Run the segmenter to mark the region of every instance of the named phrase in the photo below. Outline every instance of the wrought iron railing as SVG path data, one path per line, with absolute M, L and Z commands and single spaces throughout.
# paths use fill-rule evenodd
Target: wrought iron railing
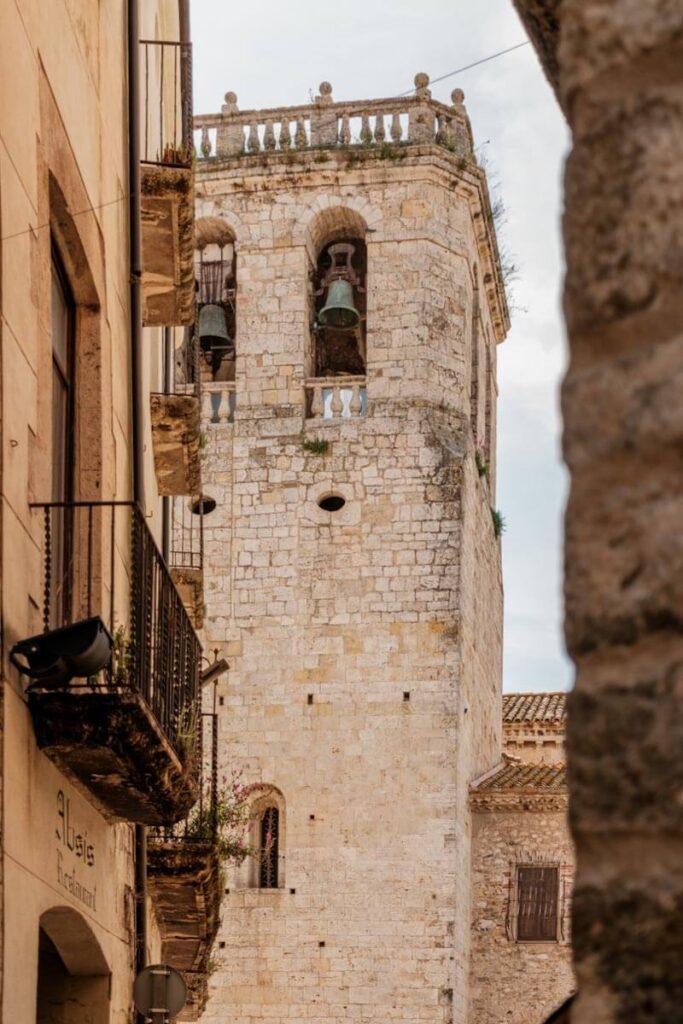
M 215 710 L 208 712 L 202 712 L 199 734 L 198 756 L 201 767 L 201 783 L 199 800 L 185 819 L 173 825 L 158 826 L 149 830 L 149 838 L 161 842 L 179 844 L 192 844 L 215 843 L 218 835 L 218 716 Z
M 111 691 L 134 691 L 142 696 L 175 750 L 186 758 L 193 754 L 197 740 L 201 646 L 180 596 L 138 505 L 128 501 L 100 502 L 66 502 L 34 503 L 30 507 L 42 510 L 44 523 L 44 627 L 46 631 L 98 614 L 115 640 L 111 663 L 95 679 L 74 679 L 68 684 L 69 688 L 101 688 Z
M 201 496 L 193 498 L 178 496 L 173 498 L 171 504 L 170 541 L 170 564 L 173 569 L 190 570 L 201 570 L 203 566 L 203 521 L 206 508 L 207 499 Z
M 191 79 L 192 55 L 191 44 L 174 41 L 140 40 L 141 59 L 142 115 L 141 160 L 146 163 L 182 166 L 190 166 L 192 161 L 192 100 Z

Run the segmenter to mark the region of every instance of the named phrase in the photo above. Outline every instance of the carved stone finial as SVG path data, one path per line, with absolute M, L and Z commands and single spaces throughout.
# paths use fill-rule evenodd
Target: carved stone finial
M 415 86 L 415 96 L 424 100 L 429 100 L 431 97 L 431 92 L 428 87 L 429 85 L 429 77 L 425 72 L 416 73 L 414 80 Z
M 459 106 L 464 103 L 465 95 L 462 89 L 457 88 L 452 91 L 451 96 L 452 104 L 455 106 Z
M 319 94 L 316 98 L 316 102 L 324 105 L 333 103 L 332 94 L 333 89 L 332 84 L 327 81 L 322 81 L 319 86 Z
M 238 110 L 237 103 L 237 94 L 231 90 L 225 93 L 225 103 L 222 109 L 222 113 L 234 113 Z

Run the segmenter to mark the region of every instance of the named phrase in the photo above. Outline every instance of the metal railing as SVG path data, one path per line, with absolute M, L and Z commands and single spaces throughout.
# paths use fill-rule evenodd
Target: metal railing
M 175 496 L 171 500 L 170 545 L 170 564 L 173 569 L 192 570 L 201 570 L 203 566 L 203 538 L 204 500 L 201 495 L 193 499 L 186 496 Z
M 197 740 L 197 717 L 201 647 L 180 596 L 138 504 L 126 501 L 100 502 L 75 501 L 69 502 L 31 503 L 31 508 L 42 510 L 44 523 L 44 597 L 43 618 L 45 631 L 98 614 L 115 640 L 111 663 L 97 678 L 71 680 L 68 687 L 137 692 L 142 696 L 176 751 L 186 756 L 191 753 Z
M 198 757 L 201 768 L 201 780 L 199 800 L 184 820 L 172 825 L 157 826 L 149 830 L 149 839 L 165 843 L 190 844 L 216 843 L 218 833 L 218 716 L 215 710 L 201 713 L 201 727 L 199 731 Z
M 149 163 L 180 166 L 190 166 L 192 162 L 192 120 L 191 97 L 192 52 L 191 44 L 176 41 L 140 40 L 142 109 L 141 126 L 141 159 L 143 163 Z

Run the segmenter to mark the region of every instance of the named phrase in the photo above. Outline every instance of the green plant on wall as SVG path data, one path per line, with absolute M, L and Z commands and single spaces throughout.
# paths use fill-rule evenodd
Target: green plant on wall
M 217 792 L 215 803 L 212 807 L 210 787 L 205 787 L 204 800 L 191 811 L 184 836 L 188 842 L 215 842 L 218 854 L 222 861 L 231 860 L 239 864 L 248 856 L 263 858 L 269 853 L 269 844 L 262 849 L 257 849 L 248 841 L 252 823 L 252 799 L 254 794 L 262 791 L 264 787 L 258 783 L 250 785 L 242 784 L 239 774 L 235 774 L 230 781 L 223 780 Z
M 323 439 L 317 438 L 315 439 L 307 439 L 302 442 L 302 446 L 304 450 L 312 454 L 321 455 L 327 454 L 330 448 L 330 441 Z
M 484 454 L 480 449 L 475 450 L 475 463 L 479 477 L 485 477 L 488 473 L 488 464 Z
M 132 666 L 132 650 L 130 642 L 126 639 L 126 627 L 120 624 L 114 631 L 112 642 L 111 679 L 114 685 L 124 687 L 128 686 L 130 673 Z
M 194 699 L 185 703 L 175 717 L 175 747 L 184 765 L 192 770 L 195 766 L 198 753 L 198 739 L 199 705 L 198 700 Z
M 505 520 L 501 512 L 492 508 L 491 509 L 491 514 L 495 536 L 499 538 L 505 530 L 506 526 Z

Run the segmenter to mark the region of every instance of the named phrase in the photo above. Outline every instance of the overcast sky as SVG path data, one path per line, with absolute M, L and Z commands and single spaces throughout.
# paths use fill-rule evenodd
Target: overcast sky
M 432 86 L 434 97 L 447 103 L 454 86 L 463 88 L 478 150 L 486 156 L 489 171 L 508 209 L 501 240 L 519 265 L 519 278 L 513 285 L 513 326 L 505 342 L 499 347 L 498 506 L 507 521 L 503 542 L 505 598 L 505 690 L 559 690 L 571 685 L 571 669 L 564 653 L 561 630 L 561 519 L 567 484 L 559 453 L 558 385 L 566 357 L 559 296 L 562 271 L 559 233 L 561 172 L 569 135 L 531 46 L 527 46 Z M 242 109 L 307 103 L 324 79 L 332 83 L 336 100 L 393 96 L 412 87 L 415 72 L 426 71 L 432 79 L 524 40 L 526 36 L 509 0 L 350 0 L 334 5 L 311 0 L 193 0 L 194 82 L 196 113 L 217 112 L 227 90 L 235 90 Z

